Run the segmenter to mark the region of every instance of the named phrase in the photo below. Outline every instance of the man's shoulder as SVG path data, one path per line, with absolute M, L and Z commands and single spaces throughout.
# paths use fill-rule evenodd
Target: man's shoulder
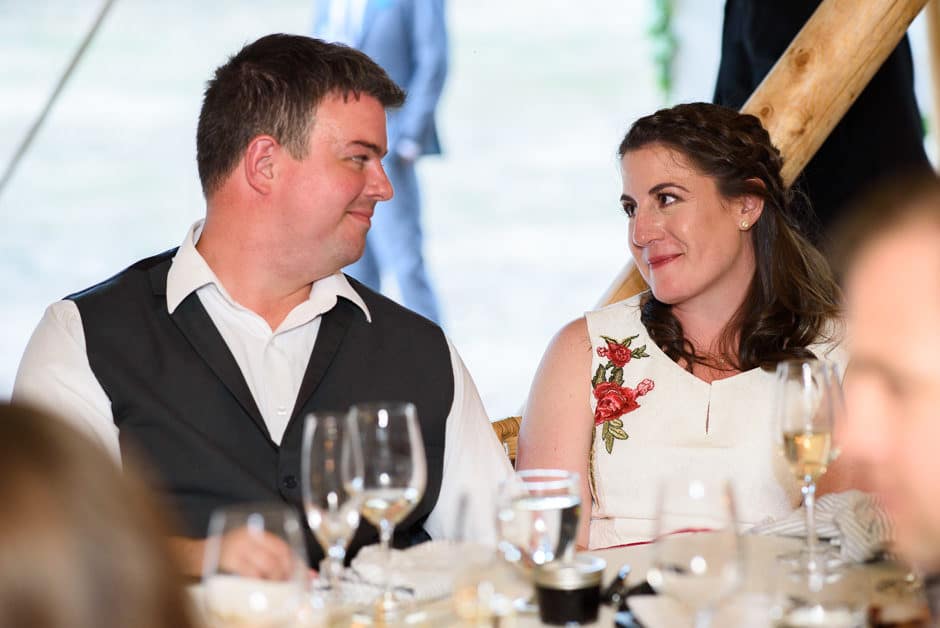
M 103 296 L 144 280 L 148 285 L 153 279 L 153 273 L 157 274 L 156 280 L 162 277 L 162 286 L 153 286 L 157 288 L 162 287 L 165 292 L 165 277 L 177 248 L 173 248 L 161 253 L 139 260 L 107 279 L 89 287 L 66 296 L 66 300 L 77 301 L 98 296 Z M 161 268 L 162 264 L 166 268 Z
M 350 285 L 360 296 L 366 304 L 373 322 L 382 326 L 393 325 L 397 328 L 403 328 L 443 335 L 443 331 L 436 323 L 401 305 L 389 298 L 373 290 L 350 276 L 346 275 Z

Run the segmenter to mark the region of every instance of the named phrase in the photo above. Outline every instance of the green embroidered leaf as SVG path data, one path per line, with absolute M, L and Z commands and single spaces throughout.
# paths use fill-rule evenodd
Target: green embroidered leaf
M 618 428 L 622 428 L 623 426 L 623 421 L 620 419 L 613 419 L 608 422 L 608 424 L 612 427 Z
M 599 365 L 596 371 L 594 376 L 591 381 L 592 385 L 596 387 L 599 384 L 605 382 L 606 371 L 606 367 L 603 365 Z
M 609 435 L 605 439 L 605 446 L 608 454 L 612 454 L 612 449 L 613 447 L 614 437 Z
M 629 438 L 627 433 L 621 428 L 611 427 L 608 433 L 615 438 L 621 440 L 625 440 Z
M 637 358 L 650 357 L 646 350 L 646 346 L 645 344 L 631 351 L 632 358 Z
M 624 346 L 629 348 L 629 347 L 633 340 L 634 340 L 639 337 L 639 334 L 631 336 L 630 336 L 624 339 L 620 344 L 624 345 Z
M 615 383 L 619 386 L 622 386 L 624 381 L 623 371 L 623 367 L 614 367 L 611 371 L 611 376 L 610 381 Z

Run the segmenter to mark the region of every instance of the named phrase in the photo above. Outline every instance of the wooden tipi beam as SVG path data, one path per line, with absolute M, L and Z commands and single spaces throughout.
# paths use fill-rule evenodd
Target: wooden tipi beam
M 782 174 L 785 185 L 792 183 L 899 42 L 927 0 L 824 0 L 813 14 L 775 65 L 741 110 L 759 117 L 785 159 Z M 604 294 L 599 304 L 603 306 L 633 295 L 646 287 L 631 259 Z

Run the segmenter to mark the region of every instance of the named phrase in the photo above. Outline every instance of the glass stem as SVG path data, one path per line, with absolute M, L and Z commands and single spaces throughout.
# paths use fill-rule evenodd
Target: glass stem
M 326 576 L 330 589 L 335 591 L 338 588 L 342 573 L 345 556 L 345 547 L 340 545 L 334 545 L 328 549 L 327 573 Z
M 394 597 L 391 586 L 392 582 L 391 575 L 391 542 L 395 525 L 384 519 L 382 519 L 379 528 L 381 551 L 383 556 L 382 561 L 385 564 L 383 590 L 384 588 L 383 601 L 383 605 L 388 607 L 394 604 Z
M 815 482 L 810 481 L 803 485 L 802 491 L 806 513 L 807 544 L 809 557 L 808 564 L 810 570 L 816 570 L 818 566 L 816 552 L 816 546 L 817 540 L 815 522 L 815 495 L 816 487 Z

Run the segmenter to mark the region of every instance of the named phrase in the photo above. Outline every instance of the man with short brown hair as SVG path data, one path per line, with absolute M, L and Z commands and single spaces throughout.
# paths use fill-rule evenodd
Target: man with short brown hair
M 116 458 L 140 454 L 154 471 L 156 485 L 182 525 L 175 543 L 187 572 L 199 575 L 209 516 L 215 508 L 246 501 L 280 501 L 301 509 L 300 446 L 304 416 L 316 410 L 342 410 L 357 402 L 399 399 L 416 404 L 427 456 L 428 480 L 423 499 L 397 528 L 393 543 L 401 548 L 430 538 L 455 536 L 460 493 L 473 489 L 492 502 L 498 483 L 511 469 L 489 423 L 472 380 L 441 328 L 343 275 L 339 270 L 361 256 L 376 204 L 394 194 L 381 162 L 387 151 L 386 108 L 401 105 L 404 95 L 379 66 L 356 50 L 301 36 L 269 35 L 249 44 L 218 69 L 207 87 L 197 130 L 197 160 L 206 202 L 206 217 L 192 226 L 179 248 L 142 260 L 110 279 L 51 305 L 31 339 L 21 363 L 13 394 L 73 418 L 103 442 Z M 270 577 L 272 565 L 259 565 L 258 556 L 283 554 L 284 547 L 234 543 L 223 545 L 225 567 L 243 573 Z M 478 512 L 462 524 L 470 537 L 488 541 L 494 535 L 490 513 Z M 378 538 L 375 529 L 363 523 L 352 542 L 351 553 Z M 308 533 L 308 548 L 314 566 L 323 552 Z

